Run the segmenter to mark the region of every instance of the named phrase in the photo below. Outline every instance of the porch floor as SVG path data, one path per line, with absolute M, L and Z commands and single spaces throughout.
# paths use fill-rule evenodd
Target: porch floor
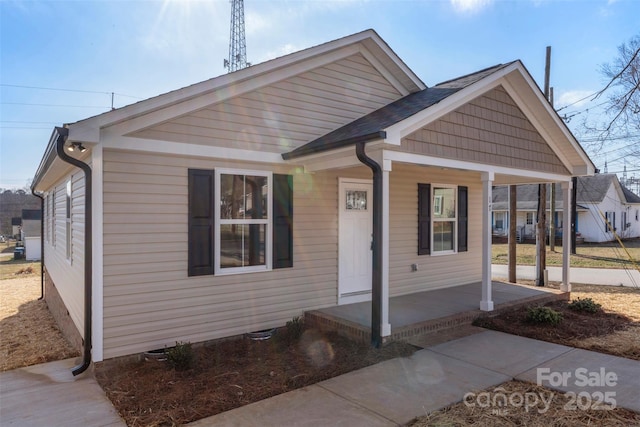
M 483 315 L 491 315 L 506 309 L 532 303 L 544 303 L 559 299 L 568 299 L 569 294 L 557 290 L 493 281 L 492 286 L 492 297 L 494 304 L 494 312 L 484 312 L 479 309 L 481 294 L 481 282 L 391 297 L 389 303 L 389 322 L 391 326 L 391 340 L 408 339 L 414 336 L 470 324 L 476 318 Z M 330 307 L 305 313 L 305 319 L 310 324 L 323 329 L 334 329 L 353 338 L 370 341 L 371 301 Z

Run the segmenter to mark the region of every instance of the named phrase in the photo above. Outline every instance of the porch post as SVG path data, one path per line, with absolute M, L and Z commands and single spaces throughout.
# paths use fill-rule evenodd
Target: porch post
M 391 335 L 391 326 L 389 322 L 389 209 L 389 192 L 390 172 L 392 169 L 392 160 L 383 160 L 382 163 L 382 228 L 382 281 L 381 304 L 381 337 L 387 337 Z
M 573 182 L 571 181 L 561 182 L 563 202 L 563 226 L 562 235 L 563 257 L 562 278 L 561 291 L 566 292 L 571 292 L 570 273 L 570 255 L 572 250 L 571 245 L 572 241 L 571 237 L 571 213 L 572 201 L 571 201 Z
M 491 220 L 492 198 L 492 187 L 494 176 L 494 172 L 486 172 L 482 174 L 482 181 L 483 185 L 482 194 L 483 199 L 482 202 L 482 297 L 480 303 L 480 309 L 483 311 L 492 311 L 494 307 L 492 299 L 492 276 L 491 272 L 492 234 Z

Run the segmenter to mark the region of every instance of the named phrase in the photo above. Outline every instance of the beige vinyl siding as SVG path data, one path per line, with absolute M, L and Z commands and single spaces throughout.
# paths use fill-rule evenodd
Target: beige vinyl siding
M 154 139 L 275 152 L 286 152 L 342 126 L 399 98 L 401 95 L 360 53 L 228 100 L 135 133 L 132 136 Z
M 434 168 L 407 165 L 394 163 L 390 178 L 390 264 L 389 279 L 390 295 L 398 295 L 431 289 L 446 287 L 475 282 L 481 280 L 481 214 L 480 209 L 482 188 L 479 174 L 459 171 L 450 171 Z M 468 204 L 469 208 L 468 227 L 468 251 L 449 255 L 417 255 L 418 183 L 432 184 L 448 184 L 468 186 Z M 410 266 L 414 263 L 418 265 L 418 271 L 412 272 Z
M 335 304 L 337 299 L 337 173 L 294 174 L 294 267 L 264 272 L 230 275 L 187 277 L 187 174 L 189 168 L 213 169 L 222 167 L 256 170 L 270 170 L 269 166 L 173 156 L 168 156 L 104 150 L 104 358 L 110 358 L 171 345 L 177 340 L 195 342 L 213 339 L 281 325 L 306 310 Z M 288 167 L 274 173 L 290 173 Z
M 45 266 L 59 293 L 66 306 L 70 317 L 82 337 L 84 333 L 83 325 L 84 313 L 84 214 L 85 181 L 83 173 L 77 171 L 72 175 L 68 176 L 56 183 L 54 187 L 48 190 L 51 200 L 55 205 L 55 221 L 53 229 L 49 226 L 51 235 L 55 234 L 55 240 L 51 238 L 45 242 Z M 66 186 L 71 176 L 72 181 L 71 218 L 72 258 L 67 260 L 66 217 Z M 55 201 L 51 197 L 55 188 Z M 45 210 L 46 215 L 50 215 L 51 210 Z M 46 218 L 46 224 L 51 224 L 50 219 Z
M 402 139 L 401 144 L 402 148 L 409 152 L 492 165 L 510 167 L 528 170 L 567 174 L 566 168 L 508 94 L 501 86 L 475 99 L 427 126 Z

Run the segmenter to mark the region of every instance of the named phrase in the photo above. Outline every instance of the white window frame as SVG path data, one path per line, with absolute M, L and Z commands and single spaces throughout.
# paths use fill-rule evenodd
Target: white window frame
M 66 258 L 69 263 L 72 263 L 73 255 L 73 240 L 72 217 L 73 203 L 72 182 L 73 176 L 71 176 L 67 182 L 65 188 L 65 226 L 66 248 Z
M 612 233 L 618 230 L 616 228 L 615 225 L 615 213 L 612 211 L 606 211 L 605 214 L 605 227 L 608 233 Z
M 56 194 L 56 190 L 54 186 L 51 195 L 51 213 L 50 217 L 51 227 L 51 244 L 54 248 L 56 245 Z
M 49 225 L 50 225 L 49 219 L 50 215 L 50 194 L 46 194 L 45 197 L 44 203 L 45 207 L 44 218 L 43 216 L 42 221 L 44 221 L 44 228 L 45 236 L 43 236 L 46 242 L 50 242 L 50 229 Z
M 532 212 L 526 212 L 525 215 L 525 224 L 528 225 L 533 225 L 535 222 L 534 213 Z M 528 219 L 531 218 L 531 221 Z
M 438 256 L 454 254 L 458 253 L 458 202 L 458 186 L 450 184 L 436 184 L 432 183 L 431 186 L 431 210 L 432 208 L 430 225 L 431 229 L 431 252 L 430 250 L 432 256 Z M 436 189 L 452 189 L 454 192 L 454 204 L 455 214 L 454 218 L 435 218 L 435 197 L 436 199 L 435 193 Z M 437 222 L 453 222 L 453 250 L 436 251 L 435 247 L 435 242 L 434 223 Z M 443 207 L 442 205 L 443 201 L 440 195 L 440 204 L 439 208 L 441 213 Z
M 272 271 L 272 229 L 273 231 L 272 197 L 273 185 L 272 180 L 273 172 L 241 169 L 223 169 L 215 168 L 214 196 L 215 198 L 214 205 L 214 225 L 215 229 L 214 234 L 215 238 L 214 263 L 214 275 L 224 275 L 268 271 Z M 258 220 L 256 219 L 247 219 L 241 220 L 237 219 L 229 220 L 220 218 L 221 204 L 221 175 L 236 175 L 263 176 L 267 178 L 267 190 L 268 197 L 266 205 L 267 218 Z M 221 234 L 220 226 L 227 224 L 266 224 L 265 237 L 265 265 L 250 266 L 242 267 L 221 268 L 220 264 Z

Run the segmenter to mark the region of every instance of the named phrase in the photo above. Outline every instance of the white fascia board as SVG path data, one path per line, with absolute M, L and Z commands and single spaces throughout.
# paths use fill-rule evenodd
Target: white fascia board
M 459 91 L 421 112 L 391 126 L 385 130 L 387 137 L 384 142 L 400 146 L 402 138 L 418 130 L 485 93 L 497 87 L 502 85 L 530 121 L 543 137 L 568 170 L 574 175 L 583 174 L 593 174 L 593 165 L 570 132 L 563 123 L 558 123 L 559 118 L 555 112 L 551 110 L 550 104 L 546 101 L 520 62 L 516 62 Z M 532 94 L 544 108 L 568 141 L 585 162 L 585 166 L 573 167 L 564 154 L 555 147 L 554 140 L 529 107 L 525 96 L 531 97 Z M 522 96 L 509 81 L 509 76 L 516 73 L 524 79 L 529 86 L 530 93 Z
M 230 74 L 224 75 L 127 106 L 120 109 L 90 118 L 75 124 L 97 129 L 126 122 L 127 126 L 122 131 L 123 135 L 205 107 L 285 79 L 355 54 L 367 52 L 360 42 L 371 40 L 419 85 L 420 81 L 387 46 L 374 31 L 369 30 L 253 66 Z M 403 86 L 376 60 L 372 64 L 399 90 Z M 367 59 L 374 59 L 373 55 L 369 53 Z M 214 92 L 216 97 L 207 96 Z M 401 92 L 406 93 L 408 89 L 404 88 Z
M 355 145 L 350 145 L 345 147 L 328 151 L 313 154 L 286 161 L 288 164 L 297 165 L 302 165 L 306 172 L 314 172 L 333 169 L 337 169 L 360 166 L 364 165 L 357 158 L 355 151 Z M 366 143 L 368 157 L 373 157 L 372 150 L 379 149 L 383 142 L 382 140 L 375 140 Z
M 577 167 L 570 162 L 563 151 L 557 147 L 556 140 L 551 134 L 546 126 L 542 125 L 538 118 L 534 113 L 530 103 L 522 96 L 518 92 L 508 80 L 503 83 L 503 87 L 522 111 L 562 163 L 572 175 L 577 175 L 577 169 L 584 170 L 588 173 L 591 162 L 588 160 L 582 165 Z M 573 149 L 580 154 L 581 149 L 577 149 L 573 142 L 575 140 L 571 134 L 564 133 L 564 124 L 559 125 L 555 123 L 562 132 L 567 141 L 571 144 Z M 550 115 L 552 119 L 557 116 L 555 112 L 549 112 L 550 105 L 542 96 L 539 100 L 540 103 Z M 539 95 L 539 90 L 532 90 L 534 95 Z
M 80 142 L 87 143 L 98 144 L 100 140 L 100 128 L 91 121 L 82 121 L 72 124 L 68 125 L 68 141 Z
M 393 125 L 383 130 L 388 134 L 384 142 L 394 145 L 400 145 L 402 138 L 418 130 L 448 113 L 458 108 L 484 93 L 500 85 L 504 78 L 505 72 L 513 70 L 513 65 L 488 76 L 484 79 L 456 92 L 443 100 L 408 118 Z
M 360 52 L 374 67 L 377 71 L 381 73 L 386 80 L 398 91 L 404 96 L 409 95 L 407 94 L 412 93 L 403 85 L 398 81 L 396 77 L 383 66 L 373 54 L 363 47 Z
M 141 152 L 148 152 L 162 154 L 170 154 L 182 156 L 226 159 L 227 160 L 247 161 L 263 163 L 284 164 L 281 154 L 270 152 L 265 152 L 214 146 L 173 142 L 129 137 L 110 137 L 103 139 L 103 147 L 108 148 Z
M 299 63 L 232 84 L 218 87 L 201 92 L 191 97 L 179 93 L 167 95 L 174 95 L 172 102 L 166 102 L 161 106 L 154 109 L 150 108 L 145 109 L 146 111 L 136 112 L 125 118 L 118 123 L 101 123 L 100 127 L 107 127 L 122 135 L 126 135 L 170 120 L 227 100 L 295 76 L 307 71 L 350 56 L 359 52 L 358 46 L 352 45 L 330 52 L 325 55 L 311 58 Z
M 505 167 L 444 158 L 387 150 L 383 150 L 383 159 L 393 161 L 412 164 L 470 171 L 495 175 L 498 174 L 524 177 L 542 182 L 559 182 L 570 181 L 571 176 L 552 173 L 511 168 Z
M 404 74 L 408 76 L 420 91 L 428 87 L 422 81 L 401 59 L 378 34 L 372 31 L 372 35 L 371 40 L 375 42 L 380 49 L 384 52 L 387 57 L 391 58 L 395 65 L 402 70 Z M 380 71 L 381 68 L 376 67 Z
M 518 62 L 520 71 L 519 76 L 527 82 L 533 95 L 537 98 L 540 104 L 546 111 L 546 112 L 571 145 L 573 149 L 577 152 L 583 162 L 586 164 L 587 174 L 592 176 L 595 172 L 595 167 L 591 160 L 565 124 L 550 104 L 545 98 L 543 93 L 539 89 L 532 77 L 521 63 Z M 526 103 L 519 103 L 518 105 L 521 109 L 528 108 L 528 104 Z M 514 90 L 508 93 L 513 97 Z M 536 126 L 539 131 L 543 126 Z

